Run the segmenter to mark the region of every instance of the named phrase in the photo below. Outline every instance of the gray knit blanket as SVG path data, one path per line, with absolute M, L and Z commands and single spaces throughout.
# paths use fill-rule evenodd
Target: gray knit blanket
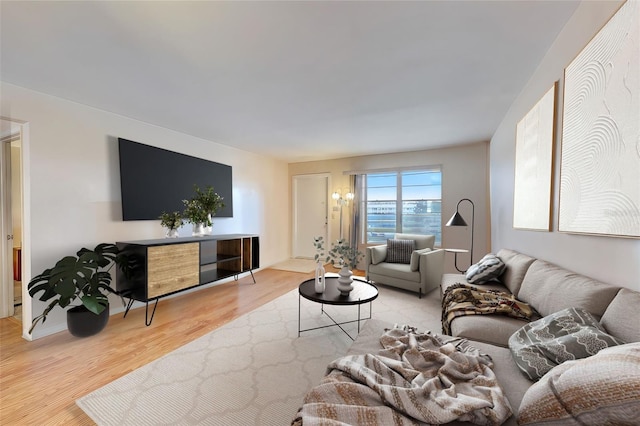
M 304 403 L 293 421 L 292 425 L 409 425 L 442 424 L 457 420 L 483 425 L 499 425 L 512 415 L 511 408 L 491 369 L 493 365 L 490 357 L 467 345 L 465 340 L 432 335 L 431 333 L 416 333 L 415 330 L 394 328 L 385 332 L 380 339 L 383 349 L 376 354 L 346 356 L 338 359 L 329 364 L 325 378 L 305 396 Z

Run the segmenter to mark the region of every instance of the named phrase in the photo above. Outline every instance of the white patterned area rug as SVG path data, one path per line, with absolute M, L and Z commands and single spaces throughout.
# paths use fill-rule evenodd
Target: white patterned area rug
M 298 338 L 298 290 L 296 289 L 253 311 L 77 400 L 78 406 L 99 425 L 269 425 L 280 426 L 290 424 L 302 402 L 305 393 L 321 379 L 329 362 L 345 354 L 352 341 L 337 326 L 304 332 Z M 414 294 L 382 287 L 378 298 L 373 303 L 373 318 L 438 330 L 440 322 L 440 306 L 437 291 L 432 292 L 421 300 Z M 326 315 L 322 315 L 318 304 L 302 299 L 302 329 L 311 328 L 331 323 Z M 357 307 L 324 306 L 337 321 L 351 320 L 357 316 Z M 342 326 L 354 336 L 357 332 L 357 323 Z M 363 305 L 364 316 L 368 315 L 368 305 Z

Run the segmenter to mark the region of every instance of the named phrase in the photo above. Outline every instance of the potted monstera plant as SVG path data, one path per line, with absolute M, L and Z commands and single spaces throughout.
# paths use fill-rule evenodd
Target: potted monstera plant
M 67 325 L 71 334 L 78 337 L 85 337 L 99 333 L 106 326 L 109 316 L 109 306 L 108 293 L 117 293 L 111 286 L 112 277 L 109 271 L 118 260 L 119 251 L 116 245 L 109 243 L 100 243 L 92 250 L 85 248 L 80 249 L 75 256 L 65 256 L 52 267 L 45 270 L 30 281 L 28 285 L 29 294 L 34 297 L 40 293 L 39 300 L 50 302 L 41 315 L 34 318 L 30 330 L 30 334 L 40 321 L 45 322 L 48 314 L 57 306 L 64 309 L 70 306 L 74 302 L 79 300 L 80 304 L 67 310 Z

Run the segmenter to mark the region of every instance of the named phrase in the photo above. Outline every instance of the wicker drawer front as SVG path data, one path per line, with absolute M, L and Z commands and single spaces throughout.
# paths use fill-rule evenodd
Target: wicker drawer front
M 199 272 L 200 268 L 199 261 L 199 243 L 188 243 L 184 244 L 174 244 L 163 246 L 148 247 L 148 281 L 147 298 L 151 299 L 180 290 L 194 286 L 199 284 Z

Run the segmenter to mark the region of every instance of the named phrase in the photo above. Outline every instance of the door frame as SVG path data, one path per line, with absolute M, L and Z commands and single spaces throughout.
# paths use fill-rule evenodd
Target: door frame
M 300 208 L 297 197 L 297 188 L 299 179 L 303 179 L 314 178 L 326 180 L 326 193 L 324 194 L 326 203 L 325 222 L 325 236 L 324 234 L 325 241 L 330 241 L 331 232 L 330 219 L 329 202 L 331 183 L 331 173 L 314 173 L 312 174 L 301 174 L 292 176 L 292 182 L 291 186 L 292 190 L 292 210 L 291 253 L 291 257 L 294 258 L 296 254 L 297 240 L 296 241 L 297 235 L 296 235 L 299 224 L 297 222 L 297 213 Z
M 0 116 L 0 120 L 6 121 L 19 127 L 20 141 L 21 194 L 21 209 L 22 213 L 21 234 L 22 248 L 21 252 L 22 268 L 21 272 L 22 286 L 22 337 L 27 340 L 33 340 L 29 331 L 32 315 L 32 301 L 25 284 L 31 280 L 31 243 L 30 196 L 30 166 L 29 123 L 11 118 Z M 3 242 L 0 248 L 0 254 L 2 258 L 4 271 L 4 262 L 11 266 L 6 272 L 10 278 L 10 293 L 13 294 L 12 263 L 8 261 L 13 258 L 13 253 L 7 251 L 6 237 L 13 231 L 8 228 L 7 214 L 11 216 L 11 211 L 3 207 L 0 212 L 0 229 Z M 0 190 L 0 197 L 3 206 L 10 205 L 6 200 L 10 194 L 5 187 Z M 11 161 L 5 158 L 5 149 L 3 145 L 0 161 Z M 1 291 L 5 291 L 6 284 L 4 278 L 0 282 Z M 9 302 L 13 306 L 13 296 Z M 7 178 L 6 185 L 10 184 Z

